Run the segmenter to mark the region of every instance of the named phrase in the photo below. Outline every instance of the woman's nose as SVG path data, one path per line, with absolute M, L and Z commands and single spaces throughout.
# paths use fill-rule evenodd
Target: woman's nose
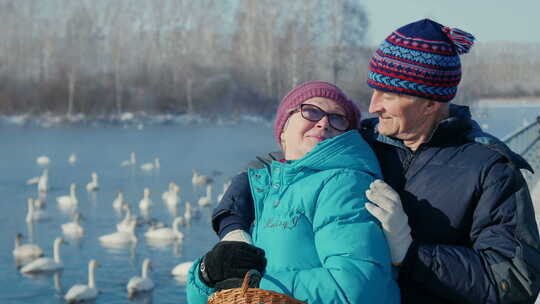
M 316 126 L 320 128 L 323 128 L 328 129 L 330 125 L 329 123 L 328 116 L 326 115 L 320 119 L 317 123 Z

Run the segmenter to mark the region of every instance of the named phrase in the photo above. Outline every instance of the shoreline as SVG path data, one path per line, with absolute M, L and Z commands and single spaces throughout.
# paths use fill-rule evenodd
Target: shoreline
M 522 97 L 518 98 L 486 98 L 478 99 L 474 106 L 477 107 L 517 107 L 515 106 L 522 107 L 540 107 L 540 97 Z

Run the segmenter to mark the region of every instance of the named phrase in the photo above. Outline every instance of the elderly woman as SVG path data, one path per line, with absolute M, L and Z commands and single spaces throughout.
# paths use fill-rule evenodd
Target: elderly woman
M 274 135 L 284 154 L 285 158 L 261 169 L 249 169 L 247 173 L 254 202 L 255 218 L 250 235 L 242 231 L 236 231 L 236 237 L 226 238 L 220 242 L 204 257 L 196 261 L 190 272 L 187 290 L 189 303 L 206 303 L 208 296 L 217 288 L 227 288 L 226 282 L 238 280 L 250 267 L 265 271 L 260 283 L 260 288 L 279 292 L 309 303 L 399 303 L 399 291 L 396 283 L 392 278 L 389 250 L 378 222 L 364 207 L 366 200 L 365 193 L 372 181 L 381 176 L 379 166 L 372 150 L 355 129 L 360 118 L 358 108 L 340 89 L 329 83 L 313 80 L 295 88 L 285 96 L 277 110 Z

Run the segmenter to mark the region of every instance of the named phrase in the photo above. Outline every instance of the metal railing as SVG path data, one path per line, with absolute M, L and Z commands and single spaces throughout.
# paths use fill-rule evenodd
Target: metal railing
M 525 170 L 521 170 L 530 187 L 534 187 L 540 178 L 540 115 L 536 120 L 536 121 L 511 134 L 502 140 L 514 151 L 519 154 L 527 160 L 535 172 L 534 174 Z

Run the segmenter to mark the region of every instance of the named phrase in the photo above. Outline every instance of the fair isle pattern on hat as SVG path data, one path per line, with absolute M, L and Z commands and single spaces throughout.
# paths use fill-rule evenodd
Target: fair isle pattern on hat
M 473 43 L 474 39 L 472 35 L 458 29 L 450 29 L 428 19 L 424 19 L 404 26 L 395 31 L 386 38 L 379 47 L 371 59 L 369 69 L 367 82 L 370 87 L 384 91 L 421 97 L 441 102 L 448 102 L 455 97 L 458 85 L 461 79 L 461 66 L 459 54 L 468 52 Z

